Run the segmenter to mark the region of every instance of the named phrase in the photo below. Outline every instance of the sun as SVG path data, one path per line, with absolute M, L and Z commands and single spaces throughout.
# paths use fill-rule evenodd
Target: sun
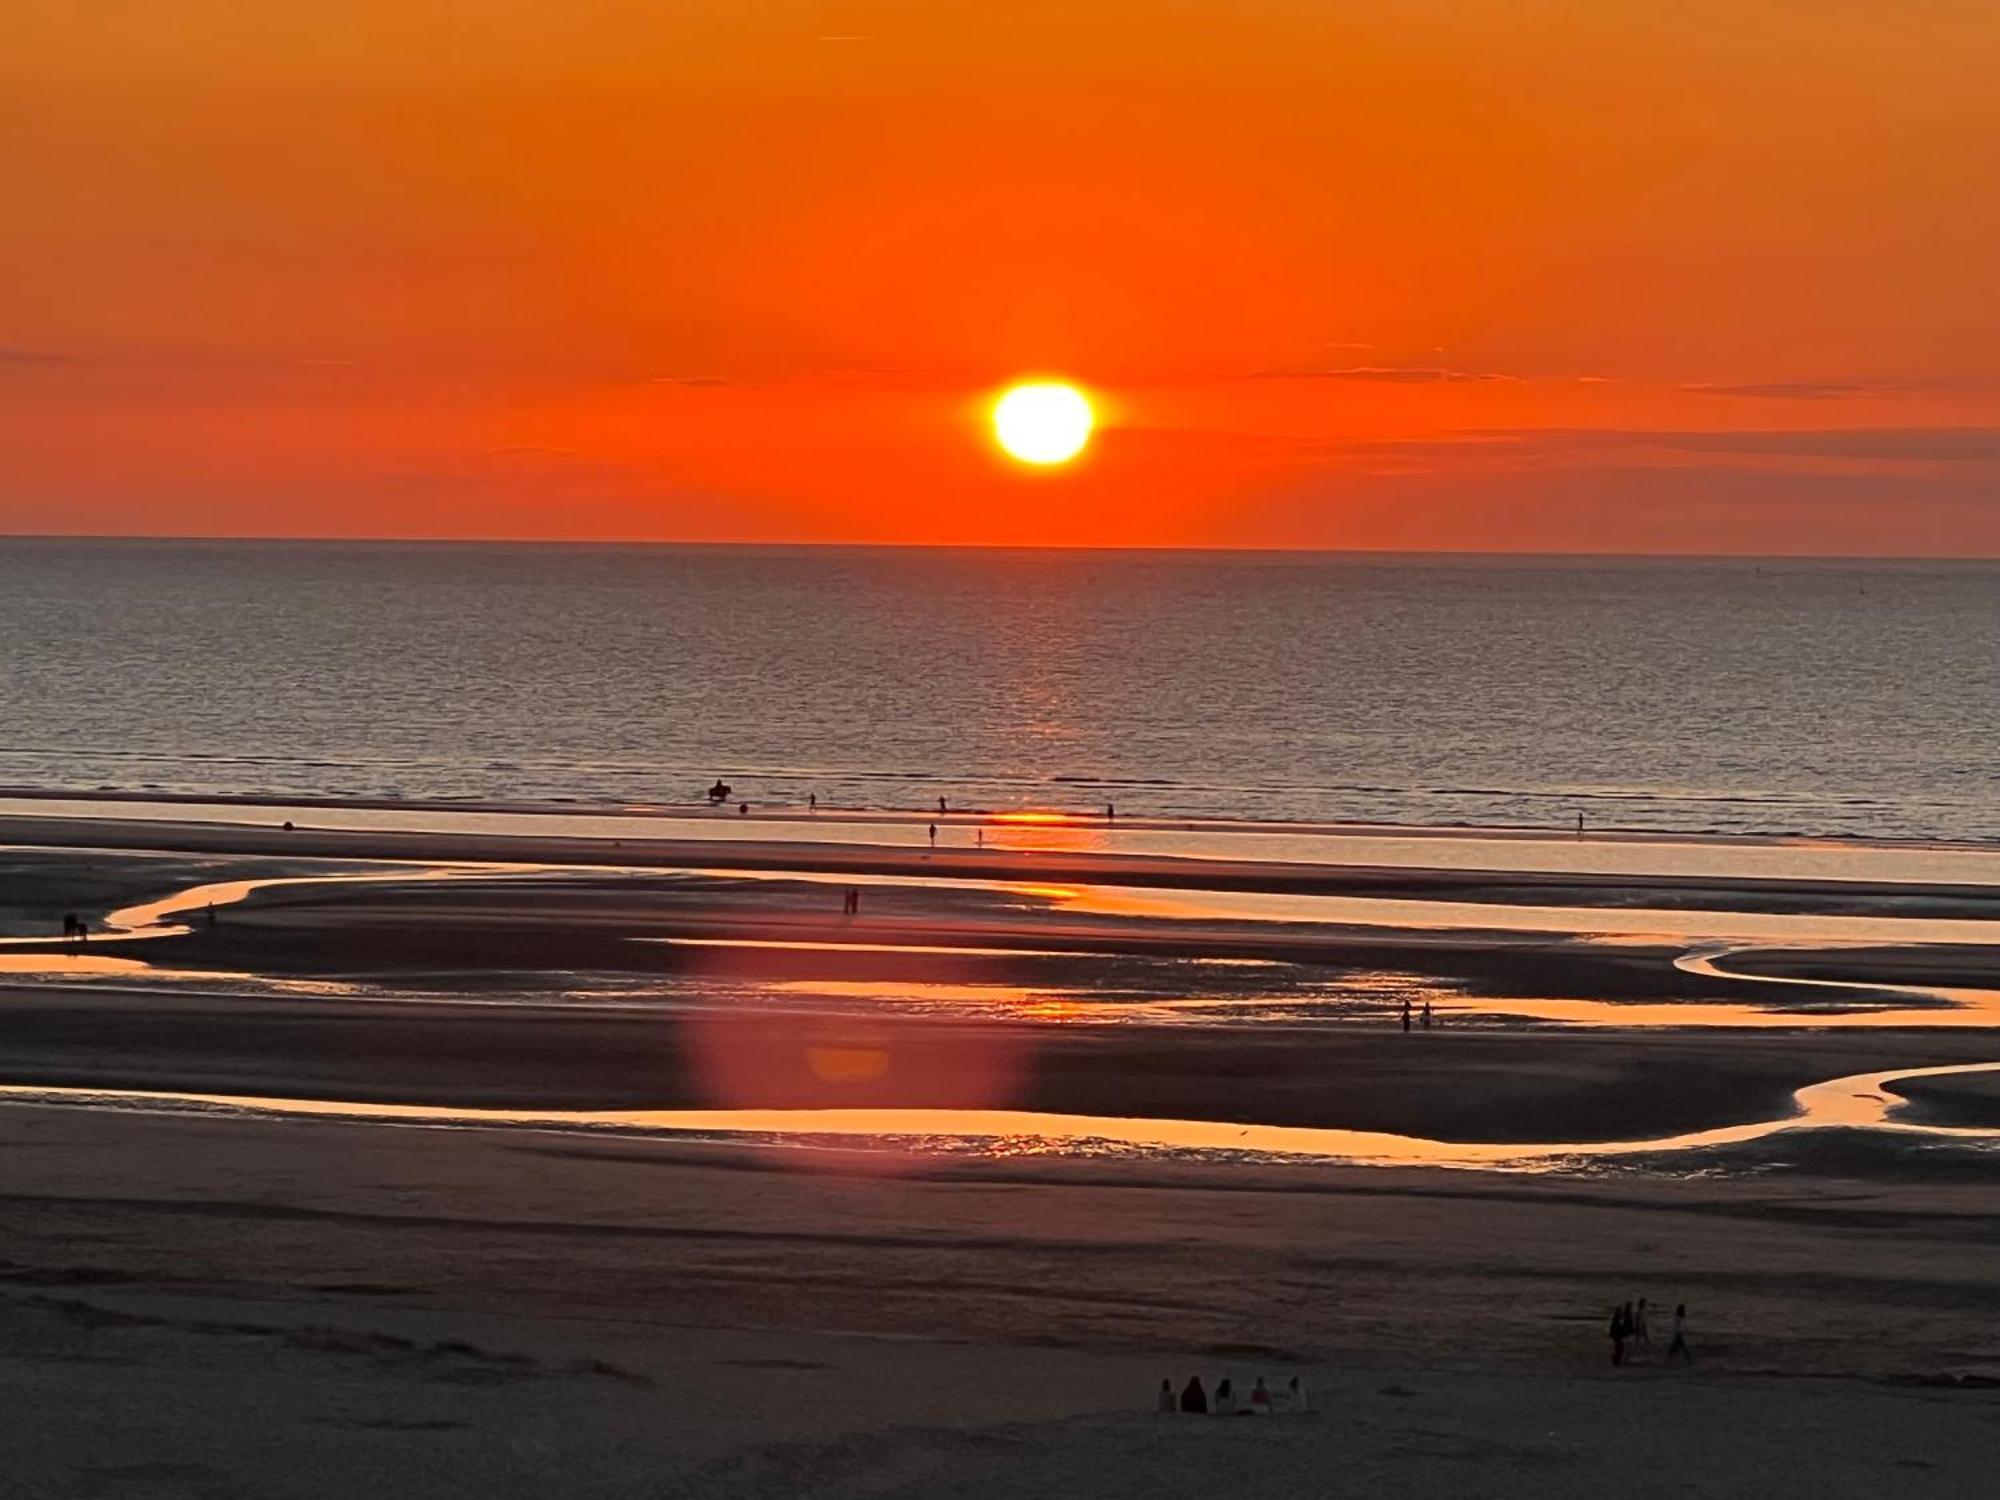
M 992 416 L 996 439 L 1004 452 L 1025 463 L 1044 466 L 1064 463 L 1075 457 L 1088 444 L 1095 418 L 1089 399 L 1076 387 L 1061 382 L 1020 383 L 1007 390 L 994 405 Z

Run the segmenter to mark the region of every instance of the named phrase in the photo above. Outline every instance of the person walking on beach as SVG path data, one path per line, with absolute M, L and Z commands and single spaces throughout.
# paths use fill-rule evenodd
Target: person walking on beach
M 1584 836 L 1584 815 L 1580 810 L 1576 815 L 1576 836 L 1580 841 Z
M 1173 1413 L 1177 1411 L 1177 1404 L 1170 1378 L 1163 1378 L 1160 1384 L 1155 1410 L 1162 1413 Z
M 1401 1022 L 1403 1033 L 1408 1034 L 1412 1029 L 1412 1004 L 1406 997 L 1402 1004 Z
M 808 803 L 809 813 L 816 813 L 817 805 L 816 791 L 815 793 L 809 793 Z
M 1198 1375 L 1191 1377 L 1181 1392 L 1179 1405 L 1182 1413 L 1206 1414 L 1209 1410 L 1208 1399 Z
M 1670 1342 L 1665 1355 L 1665 1362 L 1672 1363 L 1677 1355 L 1688 1365 L 1693 1365 L 1692 1355 L 1686 1340 L 1686 1308 L 1684 1304 L 1677 1304 L 1672 1320 Z
M 939 816 L 944 816 L 947 812 L 947 801 L 945 797 L 939 796 L 937 803 L 937 811 Z
M 1637 1301 L 1634 1307 L 1631 1329 L 1631 1334 L 1635 1349 L 1644 1349 L 1650 1354 L 1652 1347 L 1648 1327 L 1648 1300 L 1642 1296 Z
M 1105 809 L 1105 817 L 1107 822 L 1115 821 L 1115 804 L 1107 802 Z
M 1237 1415 L 1237 1402 L 1233 1389 L 1232 1380 L 1225 1376 L 1219 1383 L 1215 1393 L 1213 1408 L 1215 1415 Z
M 1612 1313 L 1609 1328 L 1609 1334 L 1612 1344 L 1611 1362 L 1614 1367 L 1623 1366 L 1625 1359 L 1625 1342 L 1630 1334 L 1631 1305 L 1627 1303 L 1619 1305 Z
M 1433 1008 L 1430 1001 L 1426 1000 L 1423 1005 L 1421 1015 L 1421 1022 L 1422 1028 L 1428 1030 L 1432 1028 L 1433 1022 Z
M 930 848 L 935 851 L 937 844 L 938 829 L 936 823 L 931 823 L 928 830 Z

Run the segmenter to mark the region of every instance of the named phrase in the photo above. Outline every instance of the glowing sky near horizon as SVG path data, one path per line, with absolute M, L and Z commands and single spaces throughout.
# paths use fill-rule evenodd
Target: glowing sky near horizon
M 2000 111 L 2000 13 L 1983 0 L 1898 7 L 1860 1 L 1364 0 L 743 0 L 351 0 L 340 7 L 25 0 L 1 54 L 0 531 L 2000 555 Z M 1028 473 L 990 441 L 991 394 L 1023 371 L 1056 371 L 1090 391 L 1099 415 L 1087 462 Z

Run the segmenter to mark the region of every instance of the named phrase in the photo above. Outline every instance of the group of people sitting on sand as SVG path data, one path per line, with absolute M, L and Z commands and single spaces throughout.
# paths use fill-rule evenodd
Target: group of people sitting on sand
M 1177 1396 L 1170 1379 L 1161 1380 L 1156 1404 L 1158 1412 L 1206 1415 L 1272 1415 L 1305 1413 L 1311 1410 L 1307 1391 L 1300 1377 L 1293 1375 L 1286 1384 L 1274 1390 L 1268 1387 L 1264 1376 L 1259 1375 L 1248 1395 L 1239 1397 L 1230 1377 L 1222 1377 L 1211 1398 L 1198 1375 L 1191 1377 Z
M 1655 1346 L 1650 1336 L 1648 1301 L 1641 1296 L 1636 1302 L 1625 1302 L 1612 1311 L 1608 1332 L 1612 1343 L 1611 1363 L 1615 1366 L 1624 1366 L 1631 1357 L 1627 1349 L 1628 1340 L 1636 1351 L 1642 1350 L 1650 1356 Z M 1676 1359 L 1690 1365 L 1694 1362 L 1686 1338 L 1687 1309 L 1685 1303 L 1676 1305 L 1663 1363 L 1673 1363 Z

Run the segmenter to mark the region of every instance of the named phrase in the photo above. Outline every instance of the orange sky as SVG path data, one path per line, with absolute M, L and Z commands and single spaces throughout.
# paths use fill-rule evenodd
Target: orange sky
M 349 0 L 315 7 L 216 0 L 24 0 L 0 60 L 0 531 L 2000 555 L 2000 12 L 1987 0 L 1564 0 Z M 1065 374 L 1099 393 L 1107 422 L 1082 463 L 1031 472 L 997 457 L 980 424 L 992 391 L 1020 374 Z

